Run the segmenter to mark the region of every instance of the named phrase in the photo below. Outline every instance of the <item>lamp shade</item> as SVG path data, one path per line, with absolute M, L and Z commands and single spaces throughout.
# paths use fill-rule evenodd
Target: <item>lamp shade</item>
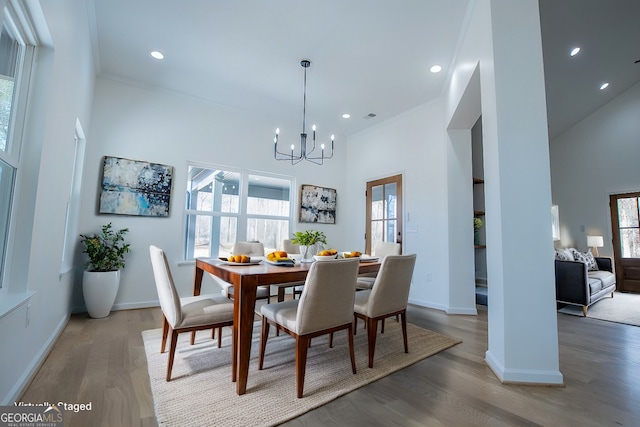
M 603 236 L 592 236 L 588 235 L 587 238 L 587 246 L 590 247 L 603 247 L 604 245 Z

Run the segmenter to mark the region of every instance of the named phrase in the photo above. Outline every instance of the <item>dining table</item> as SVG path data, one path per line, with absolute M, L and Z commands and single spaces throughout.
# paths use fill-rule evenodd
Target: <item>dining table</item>
M 258 286 L 279 284 L 289 282 L 300 282 L 305 280 L 312 263 L 297 263 L 292 266 L 271 265 L 266 260 L 257 264 L 237 265 L 231 265 L 216 258 L 196 258 L 193 296 L 200 295 L 204 271 L 231 284 L 234 288 L 234 323 L 232 337 L 232 381 L 236 383 L 236 391 L 239 396 L 246 393 L 253 332 L 257 289 Z M 379 271 L 381 264 L 378 260 L 364 260 L 360 262 L 359 274 L 375 273 Z M 330 261 L 315 261 L 319 262 L 332 262 Z

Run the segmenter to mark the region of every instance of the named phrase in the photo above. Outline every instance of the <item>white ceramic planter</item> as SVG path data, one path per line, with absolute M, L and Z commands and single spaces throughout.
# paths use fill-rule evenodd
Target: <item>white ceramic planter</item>
M 83 293 L 86 307 L 90 317 L 95 318 L 103 318 L 108 316 L 114 303 L 119 288 L 120 278 L 120 270 L 116 271 L 102 272 L 89 271 L 85 271 L 83 275 Z

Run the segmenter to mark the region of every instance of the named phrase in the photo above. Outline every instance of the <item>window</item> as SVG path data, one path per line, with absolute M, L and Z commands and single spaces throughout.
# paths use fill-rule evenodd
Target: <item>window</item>
M 24 114 L 19 113 L 24 110 L 25 101 L 20 98 L 21 75 L 25 58 L 26 46 L 16 35 L 17 31 L 13 25 L 13 21 L 5 8 L 3 15 L 4 17 L 0 39 L 0 288 L 2 287 L 5 270 L 5 263 L 8 254 L 12 207 L 14 190 L 19 163 L 20 127 L 18 123 L 22 121 Z
M 640 258 L 640 202 L 640 197 L 621 197 L 617 199 L 618 223 L 618 227 L 620 239 L 620 249 L 622 258 Z
M 292 197 L 293 179 L 288 177 L 280 177 L 264 174 L 211 167 L 212 168 L 190 165 L 188 171 L 186 204 L 185 251 L 185 260 L 201 257 L 229 256 L 236 241 L 261 241 L 268 253 L 280 247 L 283 240 L 289 238 L 292 218 Z

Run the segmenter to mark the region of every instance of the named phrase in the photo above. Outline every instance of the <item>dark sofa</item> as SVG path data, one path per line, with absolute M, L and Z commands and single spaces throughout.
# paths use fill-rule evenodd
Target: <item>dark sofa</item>
M 586 316 L 588 307 L 599 300 L 610 294 L 612 298 L 616 287 L 616 282 L 611 259 L 602 257 L 595 257 L 596 262 L 599 270 L 589 271 L 585 263 L 578 261 L 573 261 L 555 260 L 556 292 L 556 298 L 558 303 L 572 304 L 582 306 L 583 315 Z

